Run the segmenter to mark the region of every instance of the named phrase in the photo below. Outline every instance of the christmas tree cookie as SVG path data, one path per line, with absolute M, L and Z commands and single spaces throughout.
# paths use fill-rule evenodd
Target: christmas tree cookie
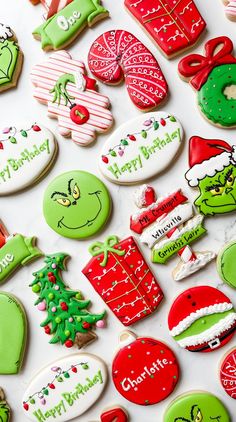
M 0 388 L 0 418 L 1 422 L 9 422 L 10 420 L 10 408 L 8 404 L 5 399 L 5 395 L 3 390 L 4 389 Z
M 47 312 L 47 318 L 40 324 L 44 329 L 46 334 L 52 335 L 50 342 L 52 344 L 59 343 L 64 344 L 68 349 L 75 345 L 80 348 L 95 340 L 97 336 L 92 330 L 92 326 L 104 327 L 104 318 L 105 312 L 98 314 L 91 314 L 87 309 L 90 304 L 90 300 L 83 300 L 81 293 L 77 291 L 70 290 L 64 283 L 61 277 L 61 271 L 66 270 L 65 262 L 69 255 L 62 253 L 55 254 L 46 256 L 44 261 L 46 265 L 38 271 L 34 273 L 34 280 L 30 285 L 34 293 L 38 294 L 38 298 L 35 303 L 37 306 L 38 310 Z
M 17 39 L 14 33 L 10 27 L 4 24 L 0 23 L 0 52 L 1 50 L 0 59 L 0 93 L 6 90 L 16 86 L 21 72 L 23 60 L 23 54 L 17 42 Z

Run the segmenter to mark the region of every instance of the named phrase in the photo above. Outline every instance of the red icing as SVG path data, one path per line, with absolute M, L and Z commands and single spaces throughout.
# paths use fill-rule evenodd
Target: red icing
M 115 386 L 121 395 L 131 402 L 141 405 L 149 405 L 158 403 L 168 397 L 173 391 L 179 379 L 179 366 L 176 357 L 169 347 L 161 342 L 151 338 L 137 338 L 127 346 L 123 347 L 117 354 L 114 359 L 112 367 L 112 375 Z
M 235 348 L 231 351 L 230 351 L 224 359 L 221 365 L 220 370 L 220 379 L 222 386 L 227 394 L 231 397 L 231 398 L 236 399 L 236 348 Z
M 166 97 L 168 88 L 165 79 L 158 63 L 155 58 L 147 48 L 134 36 L 127 31 L 117 30 L 113 30 L 103 34 L 95 40 L 90 49 L 88 57 L 89 68 L 93 75 L 103 82 L 112 85 L 118 84 L 124 77 L 129 96 L 134 104 L 139 108 L 143 110 L 154 108 Z
M 88 89 L 96 91 L 96 80 L 88 77 L 89 76 L 83 75 L 84 78 L 86 82 L 86 89 Z
M 127 413 L 122 409 L 123 408 L 117 407 L 104 412 L 101 416 L 101 422 L 128 422 L 128 418 Z
M 203 30 L 205 29 L 206 24 L 193 1 L 189 0 L 125 0 L 125 6 L 151 36 L 165 54 L 169 57 L 196 43 Z
M 222 152 L 226 151 L 230 153 L 232 152 L 232 148 L 227 142 L 222 140 L 206 139 L 196 136 L 190 138 L 189 143 L 189 166 L 192 167 L 197 164 L 201 164 L 205 160 L 207 160 L 214 156 L 214 157 L 218 155 L 222 154 Z
M 72 121 L 76 124 L 81 125 L 85 123 L 89 120 L 90 115 L 88 110 L 86 107 L 79 105 L 73 104 L 71 107 L 70 113 L 70 117 Z
M 197 90 L 200 90 L 202 86 L 207 80 L 210 73 L 215 67 L 223 64 L 227 64 L 236 63 L 236 58 L 232 56 L 233 44 L 229 38 L 225 36 L 221 36 L 210 40 L 205 44 L 205 56 L 198 54 L 191 54 L 185 57 L 179 62 L 178 69 L 179 73 L 183 76 L 187 78 L 192 78 L 190 81 L 191 85 Z

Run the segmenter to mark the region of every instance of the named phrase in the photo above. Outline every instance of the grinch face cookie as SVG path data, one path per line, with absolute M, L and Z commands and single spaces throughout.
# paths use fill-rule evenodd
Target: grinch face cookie
M 23 54 L 18 45 L 16 36 L 9 26 L 0 23 L 0 93 L 17 85 L 18 79 L 20 75 L 23 61 Z
M 4 389 L 0 388 L 0 416 L 1 422 L 9 422 L 10 420 L 10 408 L 8 404 L 5 399 L 5 395 L 3 390 Z
M 233 288 L 236 288 L 236 264 L 235 260 L 236 248 L 236 241 L 232 241 L 224 246 L 220 251 L 217 258 L 217 267 L 218 273 L 222 280 L 227 284 Z
M 225 391 L 231 398 L 236 399 L 236 348 L 234 348 L 229 352 L 227 354 L 222 361 L 220 367 L 220 380 L 221 384 Z
M 164 418 L 164 422 L 230 422 L 231 420 L 230 416 L 227 410 L 221 401 L 215 396 L 207 392 L 201 391 L 197 392 L 191 391 L 179 397 L 173 402 L 170 405 L 165 413 Z
M 54 421 L 61 422 L 65 422 L 81 415 L 87 411 L 100 397 L 105 387 L 107 379 L 107 372 L 105 364 L 101 359 L 91 354 L 74 354 L 53 362 L 37 374 L 28 387 L 23 398 L 23 408 L 25 416 L 33 421 L 46 420 L 49 422 Z
M 188 182 L 191 187 L 198 187 L 200 193 L 194 203 L 199 209 L 200 213 L 207 215 L 222 214 L 234 211 L 236 210 L 236 185 L 235 181 L 236 175 L 236 147 L 229 144 L 224 140 L 205 139 L 195 136 L 189 139 L 189 163 L 190 169 L 186 172 L 185 176 Z
M 45 191 L 43 205 L 43 210 L 46 221 L 51 228 L 59 234 L 65 237 L 79 239 L 90 237 L 99 231 L 105 224 L 109 218 L 111 207 L 111 199 L 107 189 L 103 182 L 91 173 L 76 170 L 62 174 L 53 180 Z
M 113 361 L 112 370 L 112 375 L 114 384 L 119 393 L 128 400 L 133 403 L 146 406 L 158 403 L 168 397 L 173 391 L 179 379 L 179 366 L 176 357 L 169 347 L 161 342 L 152 338 L 136 337 L 131 331 L 126 331 L 120 334 L 120 350 L 116 355 Z
M 170 335 L 175 339 L 179 346 L 193 352 L 211 352 L 227 344 L 232 338 L 236 329 L 236 313 L 232 304 L 229 298 L 216 288 L 205 286 L 200 286 L 188 289 L 179 295 L 175 300 L 170 309 L 168 317 L 168 323 Z

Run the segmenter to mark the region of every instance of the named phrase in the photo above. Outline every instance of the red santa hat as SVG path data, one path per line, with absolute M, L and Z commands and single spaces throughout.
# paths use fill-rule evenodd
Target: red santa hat
M 236 146 L 234 145 L 232 146 L 225 141 L 221 140 L 209 139 L 205 139 L 197 136 L 193 136 L 195 137 L 190 138 L 189 145 L 189 163 L 190 169 L 186 172 L 185 176 L 190 186 L 197 186 L 200 180 L 204 179 L 206 176 L 213 177 L 217 172 L 221 171 L 230 164 L 236 165 Z

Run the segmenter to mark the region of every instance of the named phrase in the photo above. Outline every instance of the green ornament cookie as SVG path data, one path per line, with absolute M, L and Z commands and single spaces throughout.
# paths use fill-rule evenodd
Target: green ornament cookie
M 87 172 L 74 170 L 70 172 L 64 173 L 53 180 L 49 185 L 44 195 L 43 210 L 46 221 L 53 230 L 62 236 L 70 238 L 81 239 L 91 237 L 100 230 L 105 224 L 109 217 L 111 209 L 111 199 L 108 190 L 102 181 L 92 174 Z
M 178 397 L 175 401 L 171 403 L 164 415 L 164 422 L 230 422 L 231 419 L 227 410 L 219 399 L 210 393 L 201 391 L 202 392 L 189 392 L 183 395 Z
M 218 255 L 217 260 L 217 268 L 219 275 L 223 281 L 229 285 L 233 288 L 236 288 L 236 259 L 235 261 L 236 253 L 236 241 L 233 241 L 233 242 L 226 244 L 221 250 Z

